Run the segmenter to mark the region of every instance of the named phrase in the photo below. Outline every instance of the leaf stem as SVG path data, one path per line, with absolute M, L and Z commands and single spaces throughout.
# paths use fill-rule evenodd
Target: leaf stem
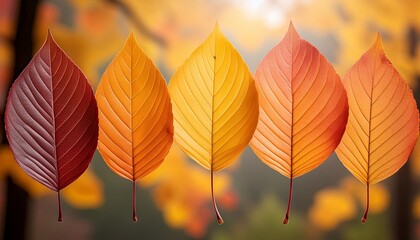
M 284 216 L 283 224 L 288 224 L 289 219 L 289 215 L 291 204 L 292 198 L 293 182 L 293 178 L 290 178 L 289 195 L 288 203 L 285 218 Z
M 367 183 L 366 188 L 366 209 L 364 214 L 361 220 L 361 221 L 363 224 L 366 223 L 368 215 L 369 207 L 369 195 L 370 197 L 369 190 L 369 183 Z
M 62 213 L 62 209 L 61 200 L 60 191 L 57 191 L 58 203 L 58 212 L 59 210 L 58 222 L 62 222 L 63 220 Z
M 137 222 L 138 220 L 136 212 L 136 182 L 135 180 L 131 182 L 133 183 L 132 187 L 132 203 L 133 217 L 132 215 L 133 219 L 133 222 Z
M 212 169 L 211 172 L 211 188 L 212 200 L 215 212 L 217 219 L 218 224 L 221 225 L 224 223 L 224 222 L 221 216 L 217 207 L 217 206 L 214 195 L 214 181 L 213 177 L 214 173 Z

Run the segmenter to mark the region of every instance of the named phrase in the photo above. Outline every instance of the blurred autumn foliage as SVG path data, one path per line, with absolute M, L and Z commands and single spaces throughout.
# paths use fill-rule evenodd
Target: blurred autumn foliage
M 103 187 L 101 182 L 91 169 L 89 169 L 70 186 L 62 191 L 63 199 L 73 206 L 81 209 L 88 208 L 96 208 L 101 206 L 103 202 Z M 3 181 L 7 175 L 10 175 L 15 182 L 23 188 L 34 198 L 39 198 L 54 193 L 47 188 L 28 176 L 17 163 L 14 159 L 13 155 L 9 147 L 3 146 L 0 149 L 0 159 L 2 159 L 2 163 L 0 166 L 0 181 Z
M 308 213 L 308 218 L 313 225 L 323 230 L 331 230 L 335 228 L 341 223 L 352 220 L 357 216 L 356 213 L 363 209 L 366 204 L 366 192 L 365 187 L 359 183 L 357 179 L 351 177 L 347 177 L 342 179 L 338 187 L 329 187 L 319 190 L 314 197 L 314 202 Z M 371 185 L 370 194 L 371 192 L 370 201 L 371 206 L 370 211 L 373 214 L 383 213 L 389 206 L 390 196 L 389 190 L 382 184 Z
M 209 172 L 199 167 L 198 164 L 192 164 L 175 145 L 170 151 L 166 159 L 158 169 L 140 181 L 140 186 L 149 187 L 153 189 L 153 198 L 156 205 L 162 212 L 166 223 L 173 228 L 182 228 L 191 236 L 198 238 L 204 237 L 207 231 L 207 227 L 214 218 L 212 209 L 208 207 L 211 194 L 209 183 Z M 237 196 L 232 187 L 231 179 L 226 172 L 216 174 L 214 185 L 215 193 L 218 196 L 220 208 L 228 210 L 233 210 L 237 205 Z
M 49 0 L 40 2 L 35 28 L 35 50 L 40 47 L 49 28 L 59 44 L 80 67 L 95 89 L 105 68 L 121 47 L 129 32 L 133 30 L 143 50 L 149 55 L 168 81 L 173 73 L 208 35 L 216 20 L 253 72 L 261 58 L 283 37 L 290 19 L 308 41 L 319 49 L 332 63 L 340 77 L 372 43 L 377 32 L 381 32 L 388 57 L 412 88 L 416 89 L 420 76 L 420 0 L 395 1 L 391 0 L 352 1 L 340 0 L 229 0 L 181 0 L 177 1 L 163 0 L 152 1 L 142 0 Z M 113 236 L 113 232 L 124 238 L 130 231 L 147 239 L 159 239 L 160 234 L 169 233 L 173 240 L 191 237 L 217 240 L 232 239 L 300 239 L 304 238 L 319 239 L 395 239 L 395 215 L 400 207 L 395 201 L 399 196 L 394 194 L 395 189 L 403 187 L 394 185 L 395 176 L 383 184 L 372 186 L 371 205 L 372 217 L 366 225 L 361 225 L 358 218 L 364 205 L 365 193 L 364 185 L 348 175 L 334 155 L 312 175 L 304 176 L 301 180 L 307 191 L 297 198 L 295 219 L 286 227 L 281 226 L 281 217 L 287 197 L 283 194 L 289 182 L 278 178 L 276 173 L 264 167 L 253 154 L 247 151 L 237 165 L 215 176 L 216 191 L 223 211 L 227 211 L 226 226 L 215 228 L 209 201 L 209 174 L 174 148 L 161 166 L 155 173 L 140 181 L 140 188 L 150 193 L 152 203 L 145 197 L 139 202 L 147 209 L 158 209 L 153 219 L 141 218 L 139 225 L 131 226 L 122 220 L 126 216 L 115 209 L 103 210 L 114 205 L 105 205 L 109 198 L 114 195 L 118 184 L 104 185 L 116 181 L 112 173 L 102 168 L 97 155 L 90 170 L 63 192 L 63 199 L 71 206 L 77 208 L 97 208 L 94 213 L 65 208 L 65 211 L 75 211 L 76 221 L 93 224 L 94 233 L 88 234 L 86 239 Z M 0 106 L 3 107 L 13 71 L 13 45 L 19 0 L 0 0 Z M 28 192 L 34 201 L 49 201 L 53 193 L 25 175 L 17 165 L 7 147 L 0 147 L 0 213 L 6 208 L 4 178 L 9 176 Z M 420 147 L 418 143 L 409 163 L 412 201 L 411 219 L 406 219 L 415 230 L 408 233 L 412 239 L 420 239 Z M 54 238 L 47 234 L 51 226 L 44 226 L 42 234 L 33 229 L 34 239 Z M 60 231 L 70 233 L 82 229 L 53 225 Z M 159 229 L 149 226 L 147 222 L 161 224 Z M 125 226 L 118 230 L 110 227 L 120 223 Z M 117 196 L 128 207 L 129 201 Z M 170 229 L 181 229 L 184 235 Z M 419 91 L 415 90 L 417 99 Z M 36 213 L 45 214 L 42 210 Z

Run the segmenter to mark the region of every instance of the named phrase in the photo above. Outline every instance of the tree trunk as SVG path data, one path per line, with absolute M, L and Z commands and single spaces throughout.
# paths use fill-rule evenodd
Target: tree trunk
M 33 51 L 33 35 L 35 18 L 39 1 L 40 0 L 21 0 L 17 18 L 17 25 L 16 34 L 14 42 L 14 54 L 15 58 L 13 76 L 10 82 L 9 88 L 22 71 L 31 60 Z M 28 193 L 23 189 L 14 183 L 10 175 L 6 180 L 7 186 L 6 213 L 5 217 L 4 238 L 5 240 L 10 239 L 24 239 L 25 235 L 28 199 Z M 4 126 L 4 111 L 1 115 L 2 126 Z M 7 140 L 3 132 L 3 144 L 7 144 Z
M 413 221 L 412 210 L 414 194 L 413 195 L 414 186 L 411 169 L 411 161 L 409 160 L 407 164 L 399 170 L 396 176 L 395 191 L 394 190 L 395 202 L 395 215 L 393 223 L 395 227 L 395 239 L 413 239 L 414 234 L 413 229 Z M 419 33 L 414 26 L 409 27 L 407 34 L 408 53 L 411 58 L 414 59 L 418 53 L 416 51 L 420 40 L 419 37 Z M 420 96 L 420 86 L 416 86 L 414 90 L 414 96 L 416 100 L 418 106 L 419 106 Z M 419 84 L 420 80 L 420 76 L 416 75 L 412 80 Z

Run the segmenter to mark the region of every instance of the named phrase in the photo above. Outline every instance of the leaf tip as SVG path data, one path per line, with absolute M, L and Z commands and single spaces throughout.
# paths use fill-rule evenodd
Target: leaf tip
M 300 39 L 300 36 L 296 30 L 294 26 L 292 21 L 290 21 L 288 30 L 286 36 L 286 37 L 290 37 L 294 39 Z
M 136 40 L 135 34 L 134 31 L 131 30 L 129 34 L 128 39 L 132 40 Z
M 372 47 L 374 49 L 377 51 L 383 52 L 383 46 L 381 34 L 378 31 L 376 38 L 376 39 Z
M 213 33 L 220 33 L 220 29 L 218 21 L 217 20 L 213 29 Z
M 137 44 L 136 38 L 134 32 L 132 31 L 130 31 L 129 35 L 126 42 L 131 44 L 134 45 L 132 44 Z
M 47 31 L 46 42 L 50 41 L 55 42 L 51 33 L 51 31 L 49 27 Z
M 292 28 L 294 29 L 293 21 L 291 19 L 289 22 L 289 29 Z

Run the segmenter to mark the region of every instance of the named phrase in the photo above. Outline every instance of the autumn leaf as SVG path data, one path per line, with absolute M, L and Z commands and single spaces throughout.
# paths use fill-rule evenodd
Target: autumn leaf
M 331 65 L 319 52 L 319 51 L 299 36 L 291 23 L 289 29 L 284 39 L 266 55 L 258 67 L 255 77 L 259 94 L 260 110 L 259 122 L 253 138 L 249 144 L 259 158 L 267 165 L 290 179 L 289 202 L 284 220 L 284 224 L 288 223 L 292 194 L 292 187 L 293 179 L 302 175 L 314 169 L 324 162 L 334 150 L 339 143 L 346 125 L 348 113 L 348 108 L 346 94 L 339 77 Z
M 19 165 L 16 161 L 10 148 L 8 145 L 3 145 L 5 146 L 0 147 L 0 159 L 2 160 L 0 166 L 0 179 L 3 180 L 8 176 L 10 176 L 16 184 L 27 191 L 30 197 L 38 198 L 47 195 L 50 191 L 45 186 L 38 182 L 33 180 Z
M 208 227 L 211 223 L 211 210 L 206 208 L 208 200 L 211 197 L 210 188 L 203 188 L 208 181 L 208 174 L 206 170 L 189 160 L 174 143 L 166 158 L 166 159 L 158 169 L 139 181 L 140 186 L 152 189 L 152 194 L 155 205 L 162 212 L 164 221 L 172 228 L 179 229 L 183 229 L 190 236 L 196 238 L 204 238 Z M 219 203 L 222 208 L 228 210 L 236 207 L 236 194 L 232 188 L 232 183 L 231 178 L 228 172 L 221 172 L 214 180 L 214 194 L 219 196 Z M 233 169 L 229 167 L 229 172 Z
M 102 184 L 91 168 L 88 168 L 75 182 L 61 191 L 63 200 L 73 207 L 83 209 L 98 208 L 103 202 L 104 197 Z M 41 198 L 50 195 L 51 191 L 39 182 L 35 181 L 27 174 L 24 171 L 15 160 L 11 149 L 6 145 L 1 147 L 0 148 L 0 158 L 2 162 L 0 165 L 0 181 L 5 181 L 6 176 L 10 176 L 16 184 L 28 192 L 29 196 L 32 198 Z
M 96 208 L 100 207 L 103 203 L 104 199 L 103 195 L 103 188 L 102 183 L 97 176 L 96 176 L 91 168 L 88 168 L 85 173 L 80 176 L 75 182 L 62 191 L 62 195 L 66 202 L 72 206 L 81 209 L 87 209 Z
M 370 194 L 369 198 L 370 204 L 369 212 L 375 214 L 382 213 L 388 208 L 390 201 L 391 196 L 389 191 L 384 184 L 379 183 L 372 185 L 369 189 Z M 351 194 L 359 203 L 362 207 L 366 206 L 366 190 L 362 184 L 361 186 L 357 179 L 349 176 L 340 181 L 340 189 L 341 189 Z
M 314 205 L 310 208 L 308 217 L 312 224 L 323 230 L 330 230 L 334 228 L 342 222 L 349 220 L 353 218 L 356 212 L 356 206 L 354 198 L 350 193 L 341 189 L 333 188 L 326 188 L 317 192 L 314 199 L 315 199 Z
M 130 34 L 124 46 L 108 67 L 103 75 L 96 94 L 99 110 L 99 138 L 98 149 L 108 166 L 117 174 L 133 182 L 133 221 L 137 221 L 135 200 L 136 196 L 135 182 L 149 174 L 161 164 L 168 152 L 172 144 L 173 134 L 173 121 L 170 98 L 165 81 L 158 69 L 145 54 L 137 43 L 134 36 Z
M 103 69 L 117 52 L 118 48 L 124 43 L 126 33 L 125 29 L 121 28 L 118 18 L 118 12 L 109 1 L 98 0 L 92 1 L 93 0 L 85 1 L 71 0 L 68 7 L 75 13 L 68 16 L 60 10 L 61 5 L 50 2 L 40 2 L 35 27 L 35 32 L 34 41 L 35 47 L 41 46 L 48 29 L 51 29 L 54 34 L 54 39 L 68 55 L 81 69 L 87 77 L 94 90 L 96 89 L 100 78 L 99 74 L 103 72 Z M 95 20 L 91 15 L 98 16 L 105 16 L 106 21 L 103 19 L 97 21 L 102 21 L 104 27 L 98 27 Z M 59 21 L 64 18 L 69 18 L 71 27 L 67 24 Z M 90 30 L 95 29 L 95 31 Z
M 369 186 L 387 178 L 395 173 L 405 164 L 415 145 L 419 129 L 419 119 L 418 110 L 411 90 L 386 56 L 383 49 L 380 34 L 374 44 L 348 71 L 343 79 L 344 84 L 347 91 L 349 102 L 349 121 L 341 142 L 336 151 L 339 158 L 345 167 L 357 178 L 366 185 L 366 210 L 361 222 L 366 222 L 369 208 Z
M 204 43 L 198 47 L 172 77 L 169 87 L 173 104 L 174 118 L 175 140 L 185 153 L 205 168 L 210 170 L 212 193 L 213 191 L 213 173 L 229 166 L 243 151 L 251 138 L 256 126 L 258 115 L 258 100 L 255 85 L 247 66 L 239 54 L 222 34 L 217 25 Z M 222 225 L 223 221 L 216 206 L 214 194 L 212 194 L 214 208 L 217 216 L 218 223 Z
M 335 228 L 340 224 L 353 218 L 359 205 L 363 207 L 366 205 L 365 190 L 363 186 L 354 178 L 349 176 L 342 179 L 337 187 L 329 187 L 322 189 L 315 194 L 314 203 L 310 208 L 308 213 L 308 217 L 311 223 L 318 228 L 324 230 L 331 230 Z M 370 200 L 373 204 L 369 211 L 374 214 L 379 214 L 384 212 L 388 208 L 390 200 L 390 194 L 388 189 L 382 184 L 374 184 L 370 189 Z
M 372 1 L 358 0 L 349 1 L 345 0 L 319 0 L 310 2 L 297 8 L 293 14 L 294 18 L 308 30 L 322 37 L 332 37 L 339 47 L 338 51 L 333 52 L 334 60 L 334 65 L 339 74 L 344 73 L 346 69 L 354 63 L 355 59 L 359 58 L 363 50 L 369 48 L 371 40 L 376 31 L 380 30 L 384 36 L 383 43 L 387 49 L 392 49 L 392 51 L 387 52 L 387 56 L 392 60 L 394 65 L 412 88 L 417 85 L 416 76 L 420 75 L 420 54 L 416 54 L 420 48 L 416 35 L 420 29 L 420 16 L 416 10 L 420 8 L 420 1 L 370 0 Z
M 417 194 L 417 195 L 414 200 L 413 204 L 413 208 L 412 209 L 413 215 L 417 220 L 420 219 L 420 195 Z
M 98 130 L 97 107 L 93 92 L 86 78 L 80 70 L 67 56 L 54 41 L 49 32 L 46 41 L 42 47 L 16 80 L 9 92 L 5 114 L 5 126 L 8 140 L 16 160 L 27 174 L 50 189 L 58 192 L 59 208 L 59 221 L 62 221 L 60 191 L 79 177 L 87 169 L 97 145 Z

